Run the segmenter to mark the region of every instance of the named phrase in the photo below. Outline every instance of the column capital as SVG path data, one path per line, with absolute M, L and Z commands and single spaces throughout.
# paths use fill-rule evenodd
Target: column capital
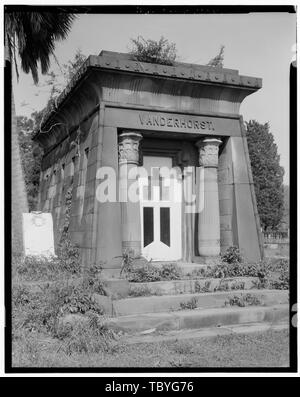
M 200 166 L 217 168 L 218 166 L 218 153 L 219 147 L 222 142 L 220 139 L 216 138 L 205 138 L 195 143 L 198 148 L 199 152 L 199 164 Z
M 119 164 L 139 164 L 139 143 L 142 138 L 142 134 L 135 132 L 127 131 L 120 134 L 119 137 L 118 149 L 119 155 Z

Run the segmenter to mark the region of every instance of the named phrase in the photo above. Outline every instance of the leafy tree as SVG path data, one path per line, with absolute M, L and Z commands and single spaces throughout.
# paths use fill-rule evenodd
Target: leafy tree
M 214 67 L 224 68 L 223 67 L 224 55 L 224 51 L 225 47 L 226 46 L 222 45 L 218 54 L 218 55 L 211 59 L 207 64 L 207 66 Z
M 47 73 L 50 65 L 50 57 L 54 54 L 55 42 L 66 38 L 75 16 L 71 13 L 59 12 L 10 12 L 6 10 L 5 17 L 5 30 L 4 34 L 5 50 L 5 65 L 11 74 L 13 63 L 18 78 L 17 54 L 21 62 L 21 68 L 26 73 L 31 73 L 35 83 L 38 83 L 38 65 L 40 64 L 42 73 Z M 17 126 L 14 99 L 13 92 L 11 98 L 11 126 L 12 170 L 12 248 L 15 253 L 23 253 L 22 224 L 22 213 L 27 212 L 28 208 L 26 197 L 24 178 L 21 165 L 20 152 L 18 142 Z
M 40 175 L 41 163 L 43 152 L 42 148 L 37 143 L 32 140 L 32 136 L 34 123 L 33 119 L 28 118 L 23 116 L 17 116 L 17 124 L 19 137 L 19 141 L 22 165 L 24 172 L 24 176 L 27 195 L 29 210 L 32 211 L 37 209 L 37 204 L 39 188 Z
M 280 157 L 277 150 L 277 146 L 274 140 L 273 134 L 269 130 L 269 123 L 261 124 L 254 120 L 251 120 L 246 123 L 246 133 L 253 176 L 259 214 L 262 226 L 264 230 L 270 229 L 275 230 L 280 223 L 283 216 L 284 204 L 283 181 L 284 170 L 280 165 Z
M 173 65 L 176 59 L 176 54 L 177 52 L 175 43 L 169 43 L 169 41 L 162 36 L 159 41 L 151 40 L 150 39 L 146 40 L 141 36 L 138 36 L 137 39 L 130 39 L 133 46 L 130 52 L 133 58 L 137 60 L 137 61 L 153 63 L 168 65 Z

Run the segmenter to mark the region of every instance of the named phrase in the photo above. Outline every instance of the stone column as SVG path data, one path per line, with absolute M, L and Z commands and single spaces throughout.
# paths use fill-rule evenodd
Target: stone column
M 218 182 L 217 176 L 218 164 L 218 156 L 219 146 L 222 142 L 221 140 L 214 138 L 205 138 L 195 143 L 199 150 L 199 164 L 203 169 L 204 175 L 202 180 L 203 182 L 199 184 L 199 189 L 205 189 L 199 195 L 203 201 L 200 205 L 200 210 L 198 220 L 198 247 L 199 255 L 205 257 L 212 256 L 216 256 L 220 254 L 220 222 L 219 205 Z
M 132 184 L 137 182 L 137 177 L 130 177 L 130 173 L 134 172 L 134 168 L 137 168 L 139 161 L 139 143 L 142 138 L 141 134 L 134 132 L 125 132 L 119 135 L 119 198 L 121 202 L 121 213 L 122 219 L 121 223 L 122 231 L 122 252 L 132 250 L 137 257 L 141 254 L 141 234 L 140 211 L 140 205 L 139 200 L 132 202 L 128 196 L 128 192 Z

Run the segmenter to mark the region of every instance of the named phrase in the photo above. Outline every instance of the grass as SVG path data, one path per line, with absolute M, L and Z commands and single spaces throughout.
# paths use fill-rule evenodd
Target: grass
M 289 365 L 289 336 L 287 330 L 270 330 L 263 332 L 259 332 L 251 334 L 237 334 L 225 335 L 207 338 L 194 338 L 187 340 L 180 340 L 148 343 L 128 344 L 117 340 L 106 348 L 93 353 L 71 351 L 71 355 L 66 349 L 61 348 L 61 341 L 56 339 L 48 338 L 41 334 L 33 333 L 13 342 L 13 366 L 32 367 L 125 367 L 129 368 L 146 367 L 196 367 L 200 368 L 211 367 L 284 367 Z

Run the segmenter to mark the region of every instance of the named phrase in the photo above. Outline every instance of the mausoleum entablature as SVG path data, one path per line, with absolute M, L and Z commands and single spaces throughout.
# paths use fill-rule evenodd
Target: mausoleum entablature
M 238 71 L 224 68 L 213 68 L 194 64 L 176 63 L 172 66 L 163 65 L 140 62 L 130 59 L 130 55 L 104 51 L 98 56 L 89 56 L 89 57 L 57 100 L 56 107 L 46 115 L 40 129 L 34 137 L 48 150 L 66 137 L 93 113 L 99 109 L 100 103 L 113 105 L 125 108 L 157 111 L 164 110 L 194 115 L 222 116 L 238 118 L 240 105 L 245 97 L 258 90 L 262 85 L 261 79 L 239 75 Z

